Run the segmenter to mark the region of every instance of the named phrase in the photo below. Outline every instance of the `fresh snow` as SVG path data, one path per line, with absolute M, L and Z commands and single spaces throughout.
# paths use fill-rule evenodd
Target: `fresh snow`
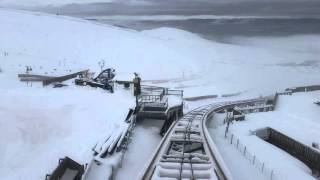
M 117 171 L 116 179 L 118 180 L 137 179 L 140 174 L 141 170 L 146 166 L 149 161 L 149 159 L 154 153 L 159 143 L 160 143 L 161 137 L 159 134 L 161 128 L 163 124 L 163 121 L 146 119 L 141 122 L 138 122 L 135 130 L 132 137 L 132 141 L 129 145 L 129 149 L 125 153 L 121 168 Z
M 319 143 L 320 135 L 320 123 L 317 115 L 320 113 L 320 107 L 313 102 L 319 97 L 320 93 L 318 92 L 310 92 L 308 93 L 295 93 L 291 96 L 280 96 L 275 111 L 247 114 L 245 121 L 236 121 L 230 125 L 229 132 L 234 134 L 235 138 L 239 138 L 241 143 L 247 146 L 247 151 L 256 156 L 257 160 L 265 163 L 266 167 L 274 170 L 275 179 L 314 179 L 311 175 L 311 170 L 304 164 L 300 161 L 284 151 L 264 141 L 258 137 L 252 134 L 252 132 L 258 129 L 269 127 L 273 128 L 302 143 L 310 147 L 313 142 Z M 244 166 L 240 169 L 238 169 L 239 163 L 244 164 L 242 163 L 250 162 L 244 158 L 237 150 L 224 139 L 225 125 L 221 124 L 221 119 L 225 118 L 225 114 L 221 115 L 217 115 L 215 119 L 215 123 L 209 127 L 222 154 L 227 159 L 227 164 L 230 168 L 234 169 L 233 174 L 237 177 L 243 174 L 243 171 L 254 171 L 253 165 Z M 249 168 L 252 167 L 252 169 L 246 170 L 242 168 Z
M 58 159 L 68 156 L 82 163 L 86 163 L 90 158 L 92 153 L 91 150 L 100 137 L 107 131 L 118 127 L 125 118 L 123 113 L 127 111 L 132 102 L 122 94 L 114 94 L 111 96 L 103 91 L 89 89 L 69 88 L 65 89 L 37 88 L 20 87 L 15 89 L 7 90 L 1 90 L 0 117 L 1 115 L 0 126 L 1 135 L 0 138 L 0 151 L 1 155 L 0 162 L 1 179 L 23 179 L 23 177 L 27 177 L 31 179 L 43 179 L 46 173 L 50 173 L 58 164 Z M 119 106 L 115 110 L 113 106 Z
M 61 75 L 89 68 L 92 71 L 99 72 L 98 61 L 106 60 L 106 66 L 115 68 L 119 77 L 137 72 L 149 84 L 174 88 L 183 89 L 186 97 L 205 95 L 233 93 L 242 92 L 238 96 L 230 98 L 221 98 L 189 103 L 185 106 L 187 111 L 201 104 L 240 98 L 256 97 L 262 94 L 267 94 L 293 86 L 312 84 L 318 84 L 319 64 L 317 60 L 320 50 L 320 36 L 314 35 L 263 38 L 257 37 L 246 38 L 234 37 L 221 42 L 215 42 L 204 39 L 197 35 L 181 30 L 169 28 L 162 28 L 139 32 L 72 18 L 68 17 L 0 9 L 0 67 L 3 71 L 0 75 L 0 92 L 1 96 L 0 109 L 0 154 L 0 179 L 7 180 L 14 180 L 27 178 L 34 179 L 43 179 L 46 173 L 51 173 L 58 163 L 58 159 L 63 157 L 68 156 L 81 163 L 88 163 L 92 158 L 92 149 L 97 142 L 114 129 L 121 127 L 128 109 L 133 106 L 134 100 L 131 92 L 122 90 L 120 86 L 113 95 L 102 90 L 86 87 L 75 87 L 72 81 L 68 81 L 69 86 L 60 89 L 44 88 L 39 84 L 35 83 L 31 86 L 18 81 L 17 74 L 24 72 L 27 65 L 33 67 L 33 73 L 52 75 Z M 296 122 L 312 117 L 293 117 L 283 114 L 279 116 L 284 123 L 292 119 Z M 307 172 L 304 166 L 299 170 L 296 163 L 292 165 L 300 177 L 305 177 Z M 298 138 L 306 144 L 310 143 L 305 134 L 289 134 Z M 272 119 L 273 125 L 280 120 L 260 113 L 255 118 Z M 320 128 L 311 124 L 302 125 L 298 123 L 293 128 L 301 126 L 306 129 L 311 126 L 316 132 Z M 244 123 L 255 122 L 249 115 Z M 232 130 L 236 131 L 236 126 L 232 126 Z M 240 137 L 247 135 L 238 133 Z

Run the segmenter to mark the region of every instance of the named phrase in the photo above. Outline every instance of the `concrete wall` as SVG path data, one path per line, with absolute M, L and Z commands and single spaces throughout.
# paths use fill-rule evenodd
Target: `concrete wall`
M 319 175 L 320 175 L 320 152 L 315 150 L 312 148 L 303 144 L 288 136 L 274 129 L 267 127 L 269 128 L 260 129 L 256 131 L 256 135 L 266 141 L 280 148 L 293 156 L 303 162 L 311 169 L 314 174 Z

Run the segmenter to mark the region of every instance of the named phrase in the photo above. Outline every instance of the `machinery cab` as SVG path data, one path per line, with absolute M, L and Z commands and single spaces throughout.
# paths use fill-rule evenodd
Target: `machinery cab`
M 104 84 L 111 80 L 115 77 L 115 69 L 109 68 L 104 70 L 95 78 L 94 77 L 94 81 L 99 82 Z

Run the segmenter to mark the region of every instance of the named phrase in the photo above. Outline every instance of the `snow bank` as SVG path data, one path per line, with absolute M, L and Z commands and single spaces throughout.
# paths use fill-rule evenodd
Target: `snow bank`
M 0 167 L 1 179 L 23 179 L 27 177 L 31 179 L 43 179 L 46 173 L 50 173 L 58 163 L 58 158 L 68 156 L 82 163 L 88 162 L 92 153 L 91 149 L 97 141 L 105 132 L 120 126 L 125 117 L 123 115 L 132 104 L 131 98 L 124 99 L 122 94 L 113 94 L 112 96 L 103 91 L 73 88 L 56 90 L 52 89 L 42 89 L 24 88 L 22 89 L 1 90 L 0 117 L 0 152 L 2 155 L 0 159 Z M 114 106 L 118 106 L 115 110 Z

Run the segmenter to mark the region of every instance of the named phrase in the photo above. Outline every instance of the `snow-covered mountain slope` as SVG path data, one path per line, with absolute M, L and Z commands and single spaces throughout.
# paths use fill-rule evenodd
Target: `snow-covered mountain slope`
M 211 42 L 196 35 L 180 30 L 167 28 L 138 32 L 66 17 L 0 9 L 0 67 L 2 71 L 0 75 L 0 117 L 0 179 L 43 179 L 45 174 L 51 172 L 57 164 L 58 157 L 69 156 L 82 163 L 88 162 L 92 147 L 108 130 L 119 126 L 127 110 L 134 101 L 129 92 L 117 91 L 112 95 L 103 91 L 87 88 L 70 86 L 62 89 L 43 88 L 36 83 L 31 87 L 18 81 L 17 74 L 25 71 L 25 66 L 32 66 L 34 73 L 53 75 L 66 73 L 89 68 L 93 71 L 99 71 L 98 61 L 106 60 L 106 65 L 114 67 L 117 71 L 118 75 L 139 72 L 143 80 L 157 80 L 147 82 L 156 85 L 174 87 L 184 89 L 186 96 L 243 92 L 245 96 L 256 96 L 257 94 L 270 92 L 290 86 L 315 83 L 319 83 L 318 76 L 319 72 L 318 59 L 320 40 L 320 36 L 306 36 L 262 39 L 257 38 L 247 39 L 233 39 L 228 43 Z M 302 38 L 304 42 L 313 41 L 311 45 L 307 43 L 301 44 Z M 271 45 L 276 42 L 277 48 Z
M 168 28 L 162 28 L 149 31 L 137 32 L 65 17 L 44 15 L 39 13 L 33 14 L 1 10 L 1 36 L 2 42 L 0 50 L 10 53 L 5 62 L 10 65 L 10 63 L 25 65 L 30 64 L 57 66 L 63 64 L 70 64 L 74 68 L 98 68 L 98 61 L 104 59 L 108 66 L 113 66 L 119 72 L 139 72 L 144 80 L 177 80 L 168 82 L 161 85 L 176 87 L 187 87 L 186 95 L 198 94 L 200 90 L 202 94 L 217 94 L 229 92 L 253 90 L 260 93 L 268 91 L 270 92 L 290 86 L 314 83 L 318 82 L 316 76 L 319 71 L 318 59 L 320 36 L 293 36 L 278 38 L 274 37 L 264 38 L 233 38 L 227 43 L 219 43 L 206 40 L 194 34 L 185 31 Z M 8 59 L 15 58 L 14 62 Z
M 9 53 L 9 55 L 16 56 L 16 61 L 13 63 L 24 63 L 28 62 L 29 64 L 46 65 L 49 63 L 52 66 L 60 64 L 75 64 L 79 68 L 83 67 L 98 68 L 98 61 L 105 60 L 107 65 L 116 68 L 118 72 L 131 72 L 135 71 L 141 73 L 141 76 L 148 76 L 148 78 L 164 78 L 175 77 L 177 72 L 181 72 L 182 68 L 191 69 L 197 68 L 193 60 L 169 47 L 155 39 L 147 38 L 134 32 L 104 25 L 98 25 L 85 21 L 63 17 L 58 17 L 47 16 L 40 14 L 19 13 L 2 10 L 1 13 L 1 40 L 2 38 L 1 50 Z M 29 59 L 25 61 L 26 55 Z M 168 64 L 172 67 L 167 68 Z M 128 62 L 131 63 L 128 67 Z M 184 61 L 178 61 L 183 59 Z
M 230 93 L 251 91 L 251 93 L 272 93 L 276 91 L 282 90 L 287 87 L 305 84 L 319 83 L 316 77 L 319 72 L 319 60 L 318 55 L 320 52 L 319 45 L 320 36 L 316 35 L 305 35 L 282 37 L 252 37 L 250 38 L 232 37 L 224 43 L 214 42 L 202 39 L 198 36 L 182 31 L 180 32 L 174 29 L 162 28 L 154 30 L 142 32 L 151 37 L 159 39 L 169 47 L 184 55 L 198 61 L 197 65 L 200 66 L 201 72 L 185 81 L 170 86 L 177 87 L 184 87 L 186 91 L 186 96 L 200 95 Z M 185 77 L 189 75 L 188 70 L 184 70 Z

